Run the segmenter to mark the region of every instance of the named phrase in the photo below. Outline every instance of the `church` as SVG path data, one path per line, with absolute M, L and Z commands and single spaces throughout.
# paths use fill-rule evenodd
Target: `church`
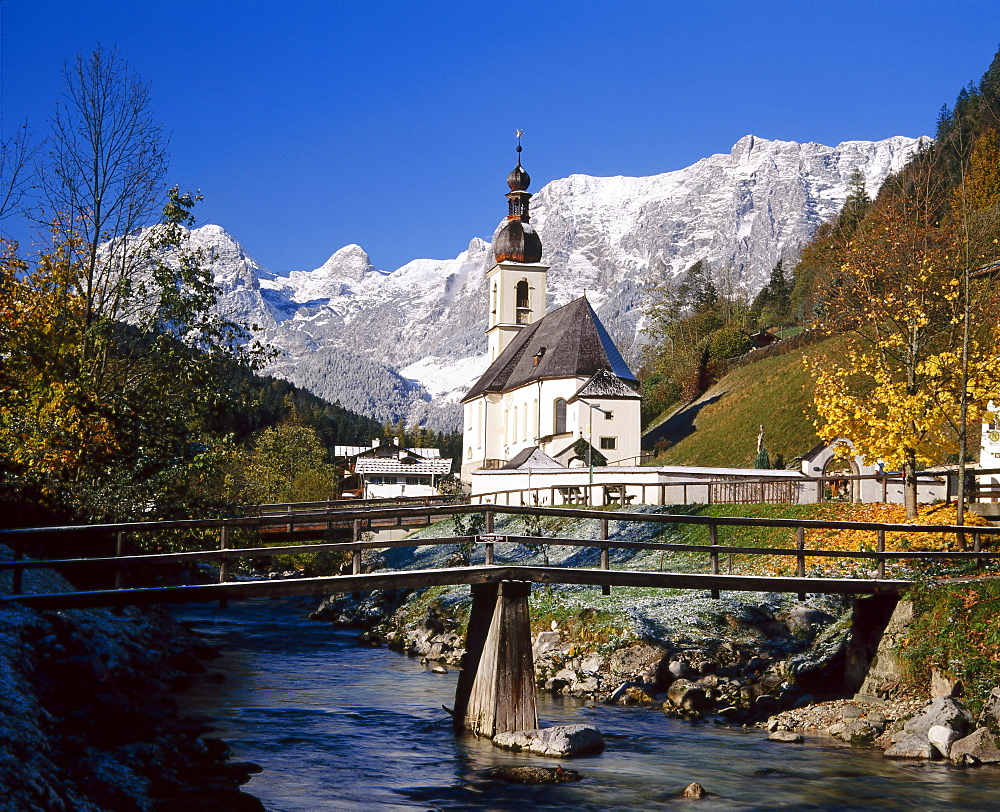
M 540 237 L 530 223 L 530 177 L 520 163 L 521 144 L 517 144 L 518 163 L 508 176 L 508 213 L 495 232 L 492 245 L 495 263 L 486 273 L 489 306 L 487 331 L 490 366 L 464 397 L 462 480 L 469 483 L 473 470 L 528 467 L 556 467 L 588 464 L 573 448 L 583 438 L 611 464 L 636 465 L 640 454 L 641 427 L 638 382 L 584 295 L 546 315 L 546 274 Z

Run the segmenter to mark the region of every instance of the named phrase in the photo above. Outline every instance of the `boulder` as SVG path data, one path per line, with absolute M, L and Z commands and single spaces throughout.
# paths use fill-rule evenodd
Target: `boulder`
M 685 787 L 681 794 L 681 797 L 696 799 L 701 799 L 705 797 L 706 793 L 703 787 L 698 782 L 694 782 Z
M 556 631 L 546 631 L 538 634 L 534 642 L 532 649 L 533 658 L 536 660 L 544 654 L 559 648 L 562 642 L 560 632 Z
M 906 722 L 904 729 L 907 733 L 918 734 L 926 738 L 927 734 L 931 727 L 938 725 L 951 728 L 957 732 L 960 737 L 966 735 L 974 726 L 973 719 L 961 703 L 952 698 L 943 697 L 935 699 L 924 708 L 922 713 Z
M 795 636 L 808 636 L 817 632 L 819 628 L 830 623 L 834 620 L 833 616 L 823 611 L 800 603 L 791 609 L 785 621 L 787 628 Z
M 951 677 L 943 672 L 936 668 L 932 668 L 931 672 L 930 687 L 930 695 L 932 698 L 955 697 L 961 696 L 963 692 L 963 685 L 960 679 Z
M 913 758 L 928 759 L 932 758 L 935 750 L 924 733 L 910 733 L 884 751 L 885 756 L 891 758 Z
M 947 758 L 949 757 L 952 744 L 961 737 L 953 728 L 940 725 L 934 725 L 928 731 L 927 735 L 928 739 L 942 757 Z
M 996 687 L 991 690 L 985 701 L 981 712 L 978 718 L 980 725 L 987 727 L 994 732 L 1000 733 L 1000 687 Z
M 688 710 L 699 711 L 707 710 L 714 704 L 708 689 L 702 686 L 684 679 L 678 679 L 673 682 L 668 690 L 668 701 L 677 707 Z
M 803 737 L 799 734 L 792 731 L 782 730 L 776 730 L 768 735 L 768 740 L 790 743 L 800 743 L 804 741 Z
M 949 757 L 956 763 L 967 761 L 963 757 L 968 756 L 981 763 L 1000 763 L 1000 743 L 997 736 L 985 728 L 979 728 L 969 735 L 956 741 L 951 745 Z
M 506 750 L 530 752 L 539 755 L 554 757 L 568 757 L 601 753 L 606 745 L 601 733 L 594 725 L 572 724 L 540 729 L 499 733 L 492 739 L 494 745 Z
M 856 718 L 843 723 L 842 727 L 836 736 L 844 741 L 854 745 L 865 745 L 870 744 L 884 732 L 884 724 L 878 724 L 867 718 Z
M 580 780 L 581 776 L 578 772 L 560 767 L 518 766 L 498 766 L 485 771 L 485 777 L 510 783 L 527 784 L 547 784 L 571 782 Z

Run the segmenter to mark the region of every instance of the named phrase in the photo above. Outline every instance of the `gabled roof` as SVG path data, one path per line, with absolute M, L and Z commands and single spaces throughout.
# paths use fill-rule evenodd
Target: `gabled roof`
M 354 473 L 362 475 L 367 474 L 400 473 L 405 474 L 427 474 L 442 475 L 450 473 L 452 465 L 452 459 L 440 459 L 410 463 L 392 458 L 367 458 L 358 460 L 355 467 Z
M 591 377 L 601 370 L 605 370 L 623 379 L 637 383 L 637 379 L 628 367 L 617 348 L 584 296 L 548 314 L 538 321 L 523 328 L 463 398 L 463 403 L 487 392 L 501 392 L 510 390 L 540 379 L 567 377 Z M 538 353 L 543 353 L 536 365 L 533 359 Z
M 504 465 L 502 466 L 501 470 L 513 470 L 523 468 L 557 468 L 561 469 L 565 467 L 540 450 L 537 446 L 532 446 L 524 449 Z
M 602 369 L 595 373 L 572 397 L 569 402 L 585 397 L 598 398 L 620 398 L 638 399 L 642 398 L 638 393 L 628 382 L 606 370 Z

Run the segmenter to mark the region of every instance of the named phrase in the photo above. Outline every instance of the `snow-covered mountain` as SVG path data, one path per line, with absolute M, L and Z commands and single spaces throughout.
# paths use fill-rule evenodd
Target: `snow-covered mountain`
M 634 360 L 639 348 L 643 297 L 650 283 L 664 274 L 676 276 L 701 259 L 755 293 L 780 258 L 792 265 L 818 225 L 836 215 L 846 199 L 848 182 L 856 169 L 863 173 L 869 194 L 874 195 L 888 174 L 899 170 L 926 139 L 896 137 L 877 142 L 850 141 L 836 147 L 761 139 L 747 135 L 728 154 L 712 155 L 687 168 L 655 176 L 600 178 L 578 175 L 546 184 L 532 199 L 532 221 L 541 236 L 548 273 L 548 309 L 563 305 L 585 291 L 626 357 Z M 253 326 L 257 335 L 282 352 L 269 371 L 349 408 L 384 421 L 426 422 L 435 429 L 452 429 L 459 425 L 461 396 L 485 368 L 486 289 L 483 271 L 493 262 L 489 244 L 477 238 L 453 260 L 417 259 L 390 273 L 374 268 L 360 245 L 341 247 L 318 269 L 279 275 L 260 267 L 224 229 L 210 224 L 191 233 L 196 245 L 214 250 L 222 311 Z M 504 212 L 502 189 L 498 191 L 498 221 Z

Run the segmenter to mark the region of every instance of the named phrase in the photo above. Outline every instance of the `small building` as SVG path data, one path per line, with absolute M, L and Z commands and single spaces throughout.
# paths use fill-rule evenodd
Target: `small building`
M 368 499 L 431 496 L 440 494 L 440 480 L 451 473 L 452 459 L 442 459 L 440 450 L 436 448 L 402 448 L 396 439 L 384 444 L 377 439 L 367 446 L 335 446 L 335 457 L 345 473 L 341 482 L 341 495 L 345 498 L 364 498 Z
M 361 498 L 370 499 L 434 496 L 440 494 L 440 480 L 451 472 L 452 459 L 439 459 L 426 460 L 409 456 L 397 459 L 372 457 L 360 459 L 355 463 L 354 472 L 360 481 Z

